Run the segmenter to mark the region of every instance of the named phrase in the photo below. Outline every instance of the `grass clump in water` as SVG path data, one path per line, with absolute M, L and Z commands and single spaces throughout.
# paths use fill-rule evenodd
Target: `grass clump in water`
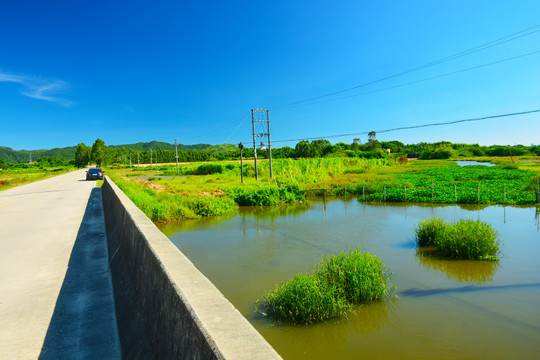
M 440 235 L 443 231 L 445 227 L 444 220 L 441 218 L 432 218 L 420 221 L 414 231 L 418 242 L 418 246 L 422 247 L 429 246 L 435 246 L 436 242 Z
M 439 218 L 433 218 L 420 221 L 415 229 L 418 246 L 435 246 L 439 255 L 449 259 L 460 259 L 496 261 L 500 259 L 496 256 L 500 253 L 500 240 L 497 239 L 498 234 L 489 224 L 480 220 L 462 219 L 451 224 L 445 224 L 443 220 Z
M 479 220 L 462 219 L 449 226 L 446 227 L 440 240 L 437 244 L 438 251 L 443 257 L 458 259 L 485 260 L 495 261 L 498 260 L 497 254 L 499 253 L 499 242 L 497 239 L 497 232 L 488 224 Z
M 293 279 L 278 285 L 275 289 L 264 296 L 264 301 L 268 314 L 277 319 L 286 319 L 296 323 L 303 323 L 307 324 L 343 316 L 350 310 L 352 305 L 344 299 L 336 288 L 329 285 L 313 274 L 307 275 L 295 275 Z
M 318 267 L 317 276 L 330 285 L 336 287 L 349 302 L 356 304 L 364 303 L 375 300 L 382 300 L 394 289 L 387 284 L 390 277 L 388 269 L 384 266 L 381 259 L 369 253 L 363 253 L 359 250 L 355 250 L 337 255 L 333 255 L 324 259 Z
M 390 273 L 379 258 L 368 253 L 363 253 L 358 250 L 355 250 L 324 258 L 314 274 L 304 275 L 297 275 L 290 281 L 277 285 L 272 291 L 265 294 L 263 300 L 266 311 L 265 315 L 271 316 L 278 320 L 286 320 L 296 323 L 303 323 L 307 324 L 334 318 L 342 317 L 352 310 L 353 304 L 362 304 L 371 301 L 383 300 L 390 296 L 396 285 L 390 285 Z

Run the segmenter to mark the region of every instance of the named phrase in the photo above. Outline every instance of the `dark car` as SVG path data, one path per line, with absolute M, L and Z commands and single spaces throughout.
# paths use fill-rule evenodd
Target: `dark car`
M 101 169 L 97 168 L 90 168 L 86 173 L 86 180 L 103 180 L 103 172 Z

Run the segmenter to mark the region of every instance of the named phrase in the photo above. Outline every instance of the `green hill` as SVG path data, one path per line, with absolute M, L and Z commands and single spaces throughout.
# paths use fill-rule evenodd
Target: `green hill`
M 29 162 L 31 153 L 32 161 L 36 161 L 43 157 L 53 157 L 64 158 L 68 160 L 73 160 L 75 157 L 75 152 L 76 146 L 50 149 L 28 150 L 15 150 L 11 148 L 0 146 L 0 159 L 7 163 L 18 163 Z M 154 151 L 163 150 L 175 150 L 174 144 L 167 143 L 163 142 L 153 141 L 151 142 L 140 142 L 135 144 L 115 145 L 107 145 L 111 148 L 125 148 L 130 150 L 149 151 L 151 147 Z M 208 144 L 202 144 L 188 145 L 178 144 L 178 151 L 201 150 L 214 147 Z M 227 145 L 216 145 L 219 147 Z M 93 144 L 86 144 L 90 146 Z

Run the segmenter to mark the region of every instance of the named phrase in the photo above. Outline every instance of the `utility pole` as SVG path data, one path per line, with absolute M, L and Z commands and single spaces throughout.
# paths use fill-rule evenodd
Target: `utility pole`
M 178 154 L 178 146 L 177 139 L 175 139 L 175 150 L 176 156 L 175 154 L 176 162 L 177 172 L 177 176 L 179 175 L 179 171 L 178 160 L 179 159 Z
M 29 154 L 30 158 L 29 156 L 29 164 L 32 164 L 32 160 L 31 151 Z
M 252 130 L 253 136 L 254 156 L 254 160 L 255 170 L 256 180 L 258 180 L 258 176 L 257 159 L 256 137 L 255 128 L 255 121 L 254 114 L 256 110 L 255 109 L 251 109 L 252 115 L 252 126 L 253 132 Z
M 269 159 L 269 163 L 270 177 L 273 178 L 272 159 L 271 147 L 270 132 L 270 124 L 269 115 L 269 111 L 268 109 L 266 110 L 267 116 L 267 127 L 268 143 Z
M 139 169 L 140 165 L 139 156 L 139 152 L 137 152 L 137 162 L 138 164 L 137 166 Z
M 243 145 L 241 141 L 238 146 L 240 150 L 241 170 L 241 182 L 243 185 L 243 153 L 242 155 L 244 146 Z
M 257 156 L 256 139 L 257 137 L 266 138 L 268 139 L 269 163 L 270 177 L 273 178 L 273 170 L 272 163 L 271 146 L 270 129 L 269 110 L 267 109 L 252 109 L 252 117 L 253 139 L 254 149 L 255 167 L 256 179 L 258 180 Z M 255 123 L 262 123 L 266 125 L 266 132 L 263 128 L 263 132 L 257 133 Z M 264 141 L 261 141 L 261 150 L 265 150 Z M 257 113 L 257 119 L 255 119 L 255 113 Z M 264 115 L 266 115 L 266 119 L 264 119 Z
M 150 159 L 151 167 L 151 171 L 153 169 L 152 154 L 152 148 L 150 148 L 151 157 Z

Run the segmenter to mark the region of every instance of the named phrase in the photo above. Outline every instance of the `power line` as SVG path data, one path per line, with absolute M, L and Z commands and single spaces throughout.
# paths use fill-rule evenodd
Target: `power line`
M 520 31 L 472 48 L 460 52 L 434 61 L 423 65 L 391 75 L 355 86 L 322 95 L 309 98 L 272 107 L 270 109 L 275 110 L 273 109 L 288 107 L 328 97 L 343 93 L 378 83 L 414 72 L 465 56 L 514 40 L 540 32 L 540 24 Z
M 383 88 L 360 93 L 341 97 L 314 102 L 310 102 L 302 104 L 298 104 L 298 106 L 303 106 L 312 105 L 335 101 L 346 99 L 350 98 L 369 94 L 388 90 L 415 84 L 444 77 L 449 76 L 468 71 L 474 70 L 485 67 L 509 61 L 528 56 L 534 55 L 540 53 L 540 49 L 535 51 L 531 52 L 500 60 L 463 69 L 454 71 L 447 73 L 426 78 L 405 83 L 395 85 Z
M 503 114 L 493 115 L 477 118 L 473 118 L 457 120 L 452 121 L 417 125 L 378 130 L 374 131 L 378 134 L 390 132 L 394 131 L 405 130 L 428 127 L 450 125 L 459 123 L 480 121 L 498 118 L 515 116 L 519 116 L 528 114 L 540 112 L 540 108 L 535 110 L 530 110 L 526 111 Z M 273 143 L 279 143 L 296 141 L 307 140 L 311 140 L 326 139 L 344 137 L 349 136 L 366 135 L 371 131 L 364 131 L 360 132 L 341 134 L 314 137 L 302 138 L 282 140 L 274 140 Z

